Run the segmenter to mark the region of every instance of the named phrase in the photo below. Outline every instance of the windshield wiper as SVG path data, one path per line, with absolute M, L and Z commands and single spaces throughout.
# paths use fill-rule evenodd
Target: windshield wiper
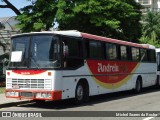
M 32 57 L 33 55 L 31 52 L 30 57 L 30 58 L 32 62 L 36 67 L 37 69 L 41 69 L 35 61 L 36 60 Z
M 34 59 L 34 58 L 31 57 L 31 61 L 32 60 L 34 65 L 35 65 L 37 69 L 41 69 L 37 64 Z

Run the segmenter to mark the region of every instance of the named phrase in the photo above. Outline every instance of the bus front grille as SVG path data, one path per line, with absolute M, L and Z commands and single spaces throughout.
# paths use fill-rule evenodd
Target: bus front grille
M 12 79 L 11 83 L 12 85 L 12 87 L 17 86 L 20 88 L 22 88 L 29 89 L 27 88 L 32 89 L 51 89 L 52 86 L 50 85 L 52 85 L 51 82 L 53 80 L 49 79 Z

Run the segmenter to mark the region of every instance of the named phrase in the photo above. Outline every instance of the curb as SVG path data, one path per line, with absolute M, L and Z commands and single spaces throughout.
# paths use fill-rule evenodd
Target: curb
M 29 101 L 18 101 L 16 102 L 4 103 L 0 104 L 0 109 L 3 108 L 9 107 L 16 106 L 20 104 L 23 104 L 31 102 Z

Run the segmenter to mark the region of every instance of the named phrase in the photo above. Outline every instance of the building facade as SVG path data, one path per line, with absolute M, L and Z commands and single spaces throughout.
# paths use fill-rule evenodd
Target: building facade
M 3 17 L 5 18 L 0 18 L 0 42 L 4 44 L 5 44 L 6 48 L 6 52 L 5 50 L 4 52 L 2 46 L 0 46 L 0 55 L 4 54 L 4 53 L 9 51 L 10 47 L 10 39 L 11 35 L 18 33 L 19 29 L 15 27 L 17 26 L 15 25 L 19 22 L 14 18 L 16 17 Z
M 6 66 L 4 65 L 7 61 L 4 56 L 9 53 L 10 49 L 10 41 L 11 43 L 10 39 L 11 35 L 19 33 L 19 29 L 16 26 L 16 24 L 19 22 L 14 18 L 16 17 L 2 17 L 4 18 L 0 18 L 0 43 L 2 43 L 5 47 L 6 50 L 4 51 L 3 47 L 0 44 L 0 76 L 1 78 L 2 74 L 6 74 L 5 73 Z
M 139 3 L 143 6 L 142 12 L 145 13 L 148 11 L 159 12 L 160 12 L 160 0 L 134 0 Z

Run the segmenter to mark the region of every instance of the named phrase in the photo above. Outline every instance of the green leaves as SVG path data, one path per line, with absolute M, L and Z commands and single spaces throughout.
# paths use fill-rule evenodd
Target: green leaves
M 159 42 L 160 44 L 160 13 L 156 12 L 148 12 L 147 14 L 143 16 L 142 20 L 143 28 L 142 27 L 143 34 L 140 40 L 141 43 L 149 43 L 158 47 L 160 47 Z
M 139 11 L 139 4 L 136 4 L 134 0 L 129 0 L 133 2 L 130 2 L 126 3 L 126 1 L 122 0 L 105 0 L 101 1 L 93 0 L 82 0 L 84 1 L 75 0 L 73 5 L 73 2 L 68 3 L 63 0 L 59 0 L 64 2 L 60 2 L 58 6 L 58 11 L 56 15 L 56 20 L 58 21 L 60 30 L 61 29 L 76 29 L 83 32 L 86 32 L 99 35 L 110 37 L 121 39 L 130 40 L 137 40 L 140 36 L 141 30 L 137 30 L 137 28 L 140 29 L 140 25 L 139 21 L 141 16 L 141 14 Z M 70 6 L 72 7 L 67 7 L 65 6 Z M 128 29 L 131 28 L 132 26 L 132 29 Z
M 57 29 L 64 30 L 72 29 L 93 34 L 120 39 L 132 41 L 137 40 L 140 36 L 141 30 L 140 26 L 141 27 L 139 22 L 141 17 L 140 8 L 139 4 L 138 4 L 133 0 L 98 0 L 100 1 L 94 0 L 41 0 L 34 0 L 32 5 L 30 5 L 21 9 L 23 13 L 16 18 L 20 21 L 19 27 L 21 27 L 22 32 L 36 31 L 45 30 L 49 30 L 49 28 L 53 27 L 54 23 L 52 22 L 58 22 L 59 25 Z
M 48 30 L 53 26 L 53 22 L 55 18 L 55 15 L 57 11 L 57 7 L 56 6 L 57 4 L 58 3 L 53 0 L 35 0 L 32 5 L 27 6 L 20 10 L 23 12 L 23 13 L 17 17 L 17 20 L 21 21 L 20 22 L 18 26 L 19 27 L 21 28 L 21 32 L 39 31 L 44 30 Z

